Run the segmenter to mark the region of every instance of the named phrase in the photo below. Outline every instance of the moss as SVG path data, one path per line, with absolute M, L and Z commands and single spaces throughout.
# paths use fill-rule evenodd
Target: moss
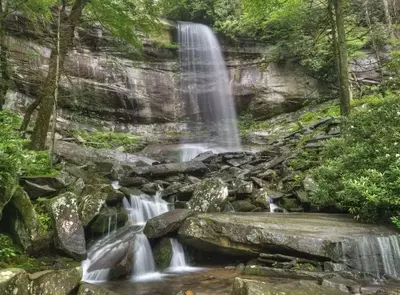
M 173 252 L 172 251 L 172 246 L 169 238 L 162 238 L 157 244 L 154 248 L 153 250 L 153 254 L 156 266 L 160 269 L 162 270 L 168 268 L 172 259 Z
M 337 117 L 341 114 L 340 113 L 339 105 L 335 104 L 329 104 L 324 107 L 317 110 L 304 113 L 298 120 L 301 125 L 304 126 L 308 125 L 323 118 L 330 117 Z

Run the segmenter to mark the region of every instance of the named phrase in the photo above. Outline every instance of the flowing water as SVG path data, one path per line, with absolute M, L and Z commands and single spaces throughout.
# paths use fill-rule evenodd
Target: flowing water
M 387 276 L 396 278 L 400 278 L 400 235 L 390 235 L 392 236 L 372 237 L 366 236 L 347 241 L 339 245 L 339 252 L 343 262 L 353 268 L 372 275 L 377 278 L 383 278 Z
M 147 238 L 142 232 L 145 224 L 149 219 L 167 212 L 169 209 L 168 203 L 162 199 L 160 193 L 152 197 L 145 194 L 135 195 L 131 195 L 129 199 L 124 198 L 123 203 L 124 207 L 128 213 L 129 219 L 129 225 L 117 230 L 112 218 L 109 219 L 108 231 L 107 235 L 91 246 L 88 252 L 88 257 L 82 264 L 84 273 L 83 280 L 93 282 L 98 282 L 107 281 L 110 276 L 111 268 L 115 266 L 124 257 L 129 256 L 129 252 L 132 252 L 133 258 L 132 280 L 137 281 L 148 281 L 160 279 L 163 275 L 157 271 L 155 265 L 150 244 Z M 173 272 L 192 271 L 199 269 L 188 267 L 186 263 L 184 251 L 181 244 L 175 239 L 170 239 L 173 252 L 170 268 L 167 270 Z M 113 183 L 113 187 L 118 187 L 119 183 Z
M 190 121 L 203 122 L 206 127 L 210 137 L 215 145 L 227 151 L 239 151 L 241 148 L 239 134 L 237 126 L 237 119 L 233 96 L 231 92 L 228 74 L 220 45 L 216 37 L 210 28 L 201 24 L 182 22 L 178 26 L 180 50 L 181 78 L 181 95 L 184 111 Z M 185 158 L 190 160 L 190 156 Z

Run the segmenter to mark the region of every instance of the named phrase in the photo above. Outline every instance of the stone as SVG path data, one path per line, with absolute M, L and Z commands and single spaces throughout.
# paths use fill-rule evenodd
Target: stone
M 184 209 L 177 209 L 170 211 L 155 217 L 148 220 L 144 229 L 143 233 L 150 239 L 158 238 L 169 234 L 177 232 L 183 223 L 186 219 L 194 214 L 194 212 L 190 210 Z
M 242 154 L 244 155 L 240 157 L 227 160 L 226 159 L 226 163 L 227 163 L 232 166 L 237 167 L 244 165 L 250 162 L 254 159 L 254 156 L 252 155 L 248 155 Z
M 12 224 L 12 231 L 14 240 L 18 241 L 18 245 L 19 243 L 25 251 L 32 253 L 32 252 L 40 250 L 43 246 L 46 236 L 42 229 L 38 216 L 26 192 L 19 187 L 14 193 L 10 203 L 13 207 L 18 213 L 14 215 L 11 211 L 8 217 L 9 222 Z
M 234 189 L 236 193 L 240 195 L 248 195 L 252 193 L 253 191 L 253 182 L 248 181 L 244 181 L 240 179 L 238 179 L 233 182 L 233 191 Z
M 337 275 L 331 277 L 323 279 L 321 284 L 322 286 L 331 287 L 339 290 L 345 293 L 360 294 L 361 292 L 361 285 L 356 282 L 352 280 L 343 278 Z
M 233 207 L 235 212 L 250 212 L 252 211 L 257 207 L 254 205 L 250 202 L 246 200 L 239 200 L 231 202 L 232 207 Z
M 150 195 L 154 195 L 160 190 L 160 186 L 156 183 L 146 183 L 148 184 L 144 184 L 140 189 L 145 193 Z
M 277 174 L 274 170 L 270 169 L 266 169 L 268 170 L 261 172 L 257 174 L 256 174 L 258 178 L 260 178 L 264 180 L 270 180 L 276 178 Z
M 173 253 L 172 246 L 171 242 L 169 238 L 163 238 L 157 242 L 153 249 L 153 255 L 155 264 L 157 268 L 163 270 L 167 269 L 170 265 L 172 259 Z
M 109 205 L 114 205 L 120 203 L 122 203 L 122 199 L 123 199 L 125 195 L 121 191 L 114 189 L 112 185 L 108 183 L 104 184 L 100 184 L 86 185 L 82 193 L 82 196 L 91 195 L 95 196 L 97 199 L 102 200 L 104 199 L 104 194 L 106 195 L 105 202 Z
M 285 282 L 261 281 L 239 278 L 238 276 L 234 281 L 232 289 L 231 295 L 295 295 L 312 295 L 310 294 L 338 295 L 347 294 L 340 291 L 330 287 L 321 286 L 314 282 L 310 281 L 303 281 Z
M 73 183 L 72 188 L 72 193 L 73 193 L 79 198 L 83 197 L 82 196 L 82 194 L 85 188 L 85 183 L 82 178 L 79 178 Z
M 256 184 L 257 184 L 258 187 L 261 188 L 265 187 L 266 184 L 265 183 L 262 179 L 255 177 L 251 177 L 250 179 Z
M 209 151 L 200 154 L 193 159 L 191 160 L 194 161 L 199 161 L 205 163 L 209 163 L 218 156 L 218 155 L 211 151 Z
M 5 178 L 0 186 L 0 221 L 2 217 L 2 212 L 4 208 L 8 203 L 11 199 L 15 191 L 18 187 L 17 179 L 13 178 L 9 179 Z
M 228 196 L 228 188 L 226 184 L 222 180 L 218 178 L 211 179 L 205 179 L 199 184 L 197 186 L 190 201 L 187 204 L 187 208 L 198 212 L 221 212 L 226 204 Z
M 119 182 L 120 185 L 124 187 L 138 187 L 143 185 L 149 182 L 146 178 L 142 177 L 123 177 Z
M 128 215 L 124 207 L 103 207 L 100 212 L 89 225 L 88 228 L 90 232 L 96 235 L 100 235 L 105 233 L 110 230 L 114 230 L 124 226 L 128 220 Z
M 31 295 L 29 284 L 30 283 L 29 276 L 25 270 L 17 268 L 9 268 L 5 269 L 0 269 L 0 294 L 5 295 Z
M 182 243 L 200 250 L 237 256 L 257 256 L 267 249 L 271 252 L 279 254 L 297 253 L 299 255 L 319 260 L 331 260 L 336 261 L 341 258 L 336 250 L 339 244 L 356 239 L 359 235 L 377 236 L 394 234 L 390 228 L 375 225 L 358 223 L 351 216 L 343 215 L 300 213 L 283 214 L 269 213 L 258 213 L 254 212 L 250 214 L 236 213 L 220 213 L 197 214 L 186 219 L 178 232 L 179 238 Z
M 77 295 L 119 295 L 116 293 L 111 291 L 104 288 L 100 286 L 87 283 L 81 283 L 79 287 Z
M 347 271 L 348 269 L 348 267 L 344 264 L 340 263 L 336 263 L 329 261 L 325 261 L 323 265 L 324 271 L 332 272 Z
M 44 197 L 54 195 L 57 191 L 57 190 L 47 185 L 40 185 L 27 180 L 25 180 L 24 183 L 24 189 L 28 194 L 31 199 L 36 199 L 39 197 Z
M 81 280 L 82 276 L 82 270 L 80 266 L 76 268 L 52 271 L 45 271 L 37 273 L 30 275 L 30 279 L 32 280 L 31 295 L 70 295 L 78 286 Z
M 78 211 L 81 222 L 84 227 L 86 227 L 99 213 L 105 203 L 107 198 L 107 194 L 99 192 L 99 193 L 92 195 L 93 194 L 86 195 L 80 203 L 78 207 Z
M 159 177 L 163 177 L 180 174 L 180 173 L 187 174 L 195 176 L 200 176 L 205 174 L 209 170 L 202 162 L 196 161 L 187 162 L 164 164 L 156 165 L 145 167 L 138 167 L 133 169 L 130 176 L 137 176 L 158 178 Z
M 78 212 L 78 202 L 77 198 L 73 193 L 67 192 L 51 200 L 50 207 L 55 231 L 56 235 L 55 240 L 55 247 L 74 258 L 81 259 L 86 259 L 86 247 L 84 231 Z
M 263 172 L 276 166 L 280 164 L 287 159 L 287 156 L 285 155 L 281 156 L 278 156 L 273 159 L 270 161 L 262 163 L 254 167 L 255 168 L 251 171 L 252 175 L 256 175 L 261 172 Z

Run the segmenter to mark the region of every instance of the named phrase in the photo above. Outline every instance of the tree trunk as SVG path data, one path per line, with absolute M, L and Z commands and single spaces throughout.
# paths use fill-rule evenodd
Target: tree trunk
M 389 35 L 390 38 L 393 39 L 395 38 L 394 32 L 393 31 L 392 20 L 389 9 L 389 5 L 388 0 L 382 0 L 384 12 L 385 14 L 385 20 L 387 27 Z
M 2 110 L 5 103 L 5 97 L 10 85 L 10 76 L 8 67 L 7 54 L 6 33 L 5 20 L 8 13 L 8 0 L 0 0 L 0 76 L 1 74 L 0 83 L 0 110 Z
M 50 57 L 49 70 L 43 86 L 39 95 L 41 96 L 40 108 L 31 139 L 31 148 L 37 150 L 44 150 L 52 112 L 53 112 L 54 98 L 55 89 L 57 88 L 56 82 L 61 74 L 66 56 L 73 44 L 74 32 L 75 28 L 79 22 L 84 8 L 89 1 L 90 0 L 76 0 L 68 17 L 62 22 L 60 32 L 60 49 L 59 54 L 53 49 Z M 57 65 L 59 66 L 60 70 L 57 76 Z
M 348 56 L 346 42 L 346 35 L 344 21 L 343 0 L 334 0 L 335 13 L 336 19 L 337 35 L 338 43 L 337 41 L 338 48 L 337 48 L 339 59 L 339 84 L 340 90 L 339 94 L 340 98 L 340 111 L 342 116 L 348 116 L 350 112 L 350 107 L 351 93 L 349 81 L 349 77 Z

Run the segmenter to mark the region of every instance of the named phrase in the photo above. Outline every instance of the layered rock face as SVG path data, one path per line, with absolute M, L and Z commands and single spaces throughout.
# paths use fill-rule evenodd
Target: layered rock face
M 140 132 L 142 128 L 137 124 L 143 124 L 150 128 L 149 124 L 163 123 L 164 127 L 169 123 L 182 122 L 189 114 L 184 113 L 187 102 L 180 100 L 180 83 L 178 51 L 174 46 L 159 46 L 160 42 L 144 40 L 144 56 L 140 57 L 126 46 L 117 45 L 100 30 L 77 30 L 74 49 L 69 53 L 65 65 L 65 73 L 62 77 L 59 103 L 62 118 L 81 123 L 98 123 L 111 129 Z M 260 119 L 268 118 L 281 113 L 295 110 L 302 106 L 306 100 L 319 98 L 321 88 L 317 81 L 307 76 L 299 66 L 289 62 L 278 64 L 271 63 L 267 66 L 261 62 L 261 58 L 266 49 L 251 45 L 246 47 L 241 44 L 233 46 L 223 46 L 233 91 L 240 113 L 249 113 Z M 48 66 L 48 60 L 51 52 L 48 45 L 36 43 L 25 38 L 26 33 L 18 32 L 18 25 L 11 33 L 9 40 L 11 50 L 10 55 L 13 70 L 14 88 L 8 95 L 7 106 L 13 108 L 24 109 L 29 101 L 38 95 L 38 88 L 46 73 Z M 162 36 L 165 45 L 173 42 L 173 26 L 169 25 Z

